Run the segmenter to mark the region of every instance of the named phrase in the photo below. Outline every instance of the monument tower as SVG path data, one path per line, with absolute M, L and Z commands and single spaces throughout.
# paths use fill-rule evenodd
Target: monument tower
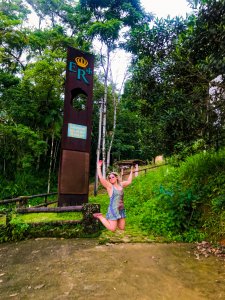
M 94 56 L 88 53 L 69 47 L 67 55 L 66 81 L 65 86 L 64 115 L 62 134 L 61 149 L 58 183 L 58 206 L 69 206 L 80 205 L 88 202 L 89 180 L 90 153 L 91 139 L 91 123 L 93 100 L 93 82 Z

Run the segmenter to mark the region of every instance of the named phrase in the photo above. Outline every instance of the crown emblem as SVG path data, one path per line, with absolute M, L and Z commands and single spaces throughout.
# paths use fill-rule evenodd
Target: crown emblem
M 84 68 L 87 67 L 88 63 L 88 62 L 85 58 L 81 57 L 76 57 L 75 60 L 76 64 L 80 67 Z

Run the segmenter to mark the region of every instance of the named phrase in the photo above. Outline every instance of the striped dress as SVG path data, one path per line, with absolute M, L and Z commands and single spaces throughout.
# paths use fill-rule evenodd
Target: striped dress
M 123 189 L 121 190 L 117 190 L 113 185 L 113 192 L 111 197 L 110 198 L 110 203 L 108 209 L 108 213 L 107 211 L 106 218 L 109 220 L 117 220 L 122 218 L 126 218 L 125 208 L 124 207 L 124 203 L 123 199 L 124 195 Z

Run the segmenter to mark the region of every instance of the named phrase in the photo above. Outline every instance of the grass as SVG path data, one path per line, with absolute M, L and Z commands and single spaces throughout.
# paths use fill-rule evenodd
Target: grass
M 205 238 L 213 240 L 225 238 L 225 213 L 224 215 L 225 207 L 225 150 L 218 153 L 203 153 L 190 157 L 178 167 L 174 167 L 170 165 L 161 166 L 155 169 L 150 169 L 146 172 L 141 172 L 139 176 L 134 179 L 131 185 L 126 188 L 124 192 L 124 200 L 127 214 L 126 225 L 126 229 L 124 232 L 118 231 L 115 234 L 107 230 L 102 226 L 98 237 L 100 243 L 115 242 L 153 242 L 151 241 L 164 242 L 180 241 L 190 242 L 199 241 Z M 82 218 L 82 213 L 38 213 L 14 216 L 15 222 L 19 223 L 18 227 L 23 224 L 68 220 L 77 220 Z M 90 194 L 89 199 L 89 203 L 96 203 L 100 204 L 102 213 L 106 214 L 109 202 L 109 198 L 106 190 L 101 187 L 96 197 Z M 6 222 L 4 216 L 0 218 L 0 223 Z
M 171 242 L 175 241 L 182 242 L 191 242 L 200 241 L 204 239 L 215 242 L 225 238 L 224 214 L 225 208 L 225 149 L 218 152 L 204 152 L 188 157 L 186 161 L 180 163 L 180 167 L 174 167 L 170 165 L 162 166 L 156 169 L 148 170 L 146 176 L 142 171 L 142 174 L 133 180 L 132 185 L 126 188 L 124 199 L 127 213 L 126 228 L 125 233 L 112 233 L 104 229 L 101 234 L 100 238 L 104 240 L 109 240 L 127 239 L 133 241 L 144 241 Z M 102 192 L 96 197 L 90 197 L 90 201 L 98 202 L 101 206 L 101 212 L 105 214 L 107 210 L 109 199 L 107 194 Z
M 146 172 L 148 173 L 141 172 L 139 176 L 133 179 L 131 186 L 128 186 L 124 191 L 124 199 L 126 210 L 127 215 L 126 224 L 126 228 L 124 232 L 121 231 L 111 232 L 106 229 L 102 226 L 102 230 L 99 239 L 100 243 L 111 242 L 109 243 L 126 242 L 151 242 L 155 241 L 160 242 L 166 241 L 169 239 L 158 236 L 155 236 L 151 233 L 144 230 L 140 227 L 140 222 L 142 214 L 142 208 L 141 210 L 142 203 L 146 201 L 150 197 L 149 192 L 151 193 L 149 187 L 149 182 L 156 184 L 160 182 L 160 179 L 167 170 L 167 166 L 163 167 L 155 169 L 151 169 Z M 100 186 L 98 195 L 95 198 L 92 194 L 89 198 L 89 203 L 99 203 L 101 208 L 101 212 L 105 215 L 107 211 L 109 203 L 109 197 L 105 189 Z M 146 186 L 146 189 L 142 188 Z
M 22 222 L 28 223 L 43 222 L 61 221 L 66 220 L 81 220 L 82 218 L 82 213 L 78 212 L 72 213 L 64 212 L 66 213 L 33 213 L 21 215 L 17 215 L 16 218 Z

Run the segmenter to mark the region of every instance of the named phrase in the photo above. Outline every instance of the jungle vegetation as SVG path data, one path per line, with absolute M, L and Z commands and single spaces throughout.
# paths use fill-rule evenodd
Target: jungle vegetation
M 67 45 L 95 54 L 96 60 L 93 105 L 93 123 L 91 157 L 91 177 L 95 174 L 96 153 L 98 146 L 99 116 L 102 112 L 106 119 L 101 125 L 104 133 L 101 138 L 100 153 L 104 160 L 106 169 L 117 160 L 135 158 L 150 162 L 156 155 L 163 154 L 166 159 L 171 162 L 173 168 L 179 168 L 187 161 L 198 155 L 203 158 L 206 153 L 210 153 L 210 157 L 214 162 L 209 169 L 206 163 L 201 166 L 201 172 L 214 172 L 217 168 L 217 154 L 224 158 L 225 134 L 224 76 L 225 62 L 225 0 L 210 0 L 188 1 L 194 11 L 184 19 L 180 17 L 163 19 L 159 19 L 145 12 L 138 0 L 105 1 L 99 0 L 92 1 L 52 0 L 48 1 L 36 0 L 0 0 L 0 7 L 0 164 L 0 199 L 57 190 L 57 179 L 59 162 L 61 131 L 63 116 L 63 108 L 66 56 Z M 118 49 L 123 49 L 133 56 L 123 88 L 116 86 L 110 74 L 110 67 L 113 62 L 113 56 Z M 215 186 L 203 196 L 207 200 L 218 199 L 223 203 L 224 175 L 218 171 Z M 191 199 L 197 203 L 198 197 L 194 194 L 196 182 L 191 179 L 182 199 Z M 168 190 L 178 198 L 180 189 L 177 183 Z M 96 40 L 100 43 L 106 52 L 98 52 L 95 47 Z M 146 211 L 154 211 L 153 204 L 147 204 Z M 190 174 L 186 172 L 183 180 L 187 183 Z M 208 179 L 200 183 L 207 189 Z M 38 21 L 34 24 L 30 24 L 34 16 Z M 216 204 L 222 213 L 224 207 Z M 168 189 L 162 181 L 162 189 Z M 174 211 L 181 208 L 174 205 Z M 108 150 L 110 160 L 106 160 Z M 177 179 L 175 170 L 172 175 Z M 148 219 L 149 214 L 142 218 Z

